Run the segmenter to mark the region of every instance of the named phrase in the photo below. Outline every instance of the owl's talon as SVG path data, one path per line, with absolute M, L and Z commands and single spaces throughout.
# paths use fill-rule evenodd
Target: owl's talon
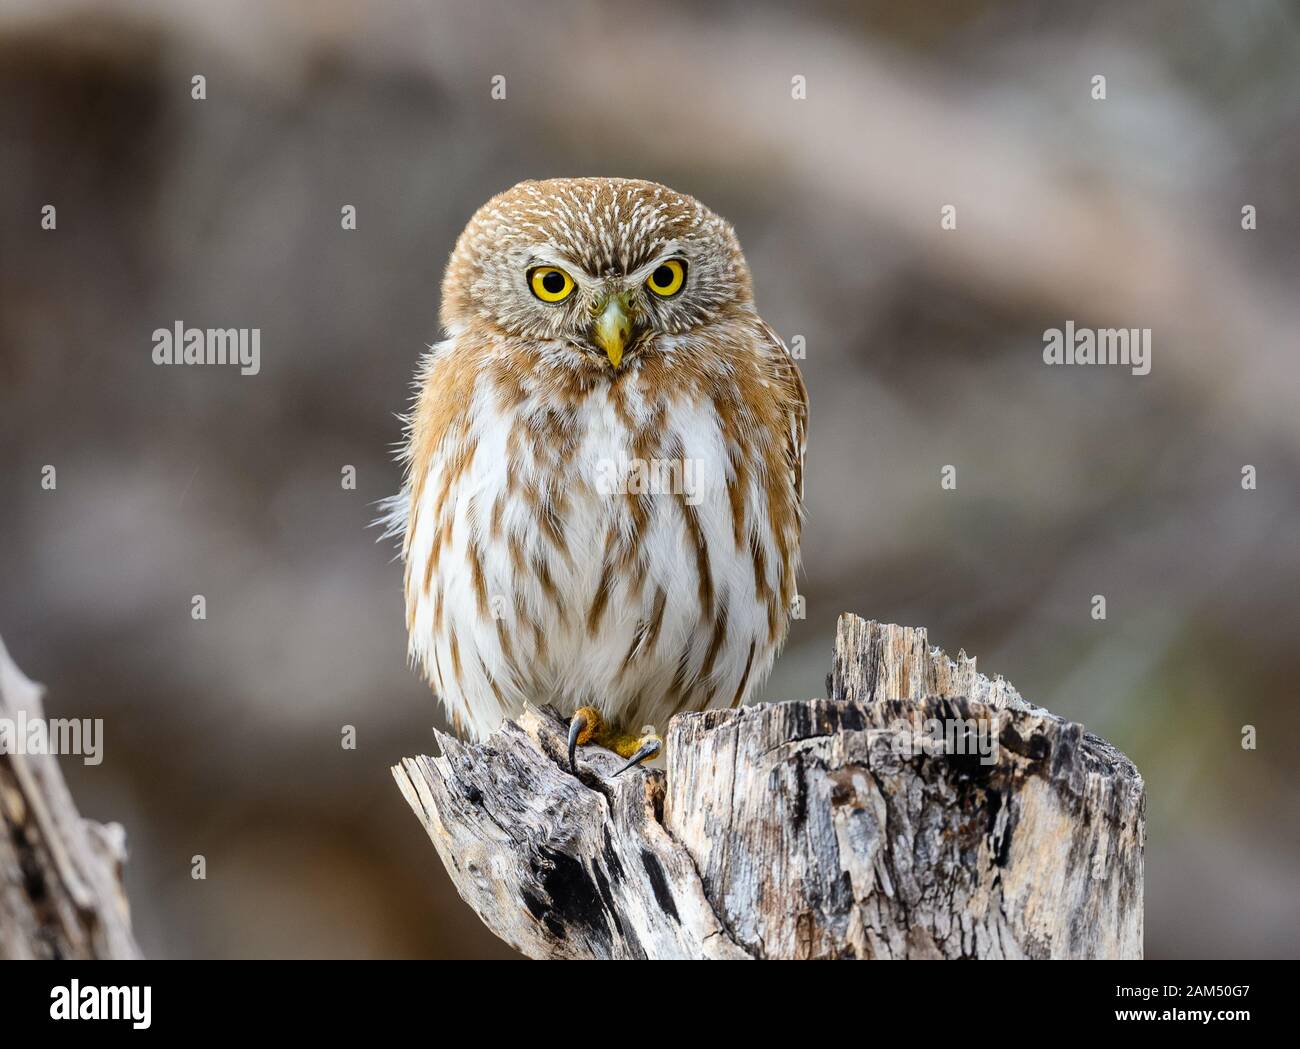
M 579 735 L 586 727 L 586 718 L 580 713 L 574 715 L 570 723 L 568 733 L 568 755 L 570 770 L 576 773 L 576 748 Z
M 612 775 L 616 777 L 647 760 L 651 759 L 659 754 L 662 748 L 662 741 L 657 735 L 651 735 L 643 737 L 638 748 L 631 756 L 625 765 Z
M 568 733 L 568 754 L 570 770 L 576 774 L 576 747 L 580 744 L 585 744 L 593 738 L 601 727 L 601 720 L 599 714 L 593 707 L 581 707 L 574 714 L 570 722 Z

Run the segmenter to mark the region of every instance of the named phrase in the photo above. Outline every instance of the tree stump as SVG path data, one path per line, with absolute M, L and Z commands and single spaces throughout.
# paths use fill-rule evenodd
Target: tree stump
M 129 909 L 121 878 L 125 855 L 125 835 L 119 824 L 103 825 L 80 816 L 59 769 L 57 757 L 47 753 L 7 753 L 8 745 L 0 753 L 0 959 L 137 958 L 140 954 L 130 926 Z M 41 689 L 17 668 L 0 640 L 0 717 L 12 725 L 24 712 L 28 723 L 44 717 Z
M 406 758 L 392 772 L 463 897 L 492 932 L 528 956 L 542 958 L 1141 958 L 1143 918 L 1144 782 L 1133 764 L 1110 743 L 1026 701 L 1002 678 L 986 679 L 963 653 L 954 661 L 928 645 L 925 629 L 883 625 L 847 615 L 839 620 L 828 698 L 678 715 L 667 728 L 665 768 L 610 777 L 622 760 L 598 748 L 582 748 L 576 777 L 567 770 L 564 722 L 553 709 L 529 707 L 482 744 L 470 745 L 435 730 L 442 756 Z

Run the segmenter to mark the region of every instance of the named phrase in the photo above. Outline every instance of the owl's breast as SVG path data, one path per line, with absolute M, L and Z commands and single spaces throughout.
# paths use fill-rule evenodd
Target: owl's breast
M 467 413 L 473 424 L 439 450 L 413 500 L 408 525 L 407 603 L 412 650 L 453 712 L 477 734 L 485 734 L 529 699 L 569 709 L 592 704 L 620 724 L 662 723 L 674 712 L 739 700 L 769 664 L 785 622 L 773 605 L 778 557 L 769 534 L 760 486 L 748 476 L 738 481 L 719 415 L 708 402 L 685 397 L 657 401 L 598 388 L 576 404 L 559 405 L 526 398 L 508 409 L 481 390 Z

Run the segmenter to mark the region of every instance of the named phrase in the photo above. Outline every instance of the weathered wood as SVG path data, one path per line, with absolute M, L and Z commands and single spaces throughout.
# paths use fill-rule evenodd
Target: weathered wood
M 120 879 L 125 857 L 125 835 L 119 824 L 102 825 L 80 816 L 58 766 L 58 757 L 48 754 L 0 753 L 0 959 L 55 958 L 136 958 L 140 953 L 131 929 L 128 902 Z M 0 640 L 0 718 L 17 720 L 21 711 L 29 721 L 44 718 L 41 689 L 16 667 Z
M 529 956 L 554 958 L 1141 957 L 1145 788 L 1135 766 L 1101 738 L 1024 701 L 1006 681 L 982 677 L 963 653 L 954 661 L 928 645 L 925 630 L 882 625 L 844 615 L 839 624 L 828 698 L 680 715 L 668 726 L 666 769 L 609 778 L 621 760 L 595 747 L 582 751 L 577 778 L 565 770 L 564 723 L 553 711 L 532 709 L 478 746 L 436 733 L 443 755 L 406 759 L 392 771 L 464 898 L 493 932 Z

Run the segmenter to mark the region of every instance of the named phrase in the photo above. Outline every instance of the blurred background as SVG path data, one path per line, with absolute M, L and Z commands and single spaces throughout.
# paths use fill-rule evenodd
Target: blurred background
M 84 815 L 124 823 L 132 855 L 126 875 L 138 937 L 149 956 L 510 956 L 460 901 L 387 770 L 399 757 L 428 750 L 440 715 L 428 688 L 406 666 L 399 565 L 368 524 L 400 479 L 390 454 L 418 355 L 437 335 L 438 282 L 456 233 L 485 198 L 523 178 L 594 174 L 652 178 L 697 196 L 734 222 L 753 269 L 761 313 L 787 339 L 804 335 L 812 414 L 803 590 L 808 603 L 763 698 L 821 696 L 838 612 L 929 628 L 932 642 L 1007 677 L 1027 699 L 1087 725 L 1133 757 L 1148 783 L 1147 955 L 1294 956 L 1300 948 L 1300 792 L 1297 788 L 1300 572 L 1300 252 L 1300 14 L 1282 1 L 1043 4 L 520 3 L 2 0 L 0 37 L 0 633 L 25 673 L 47 685 L 49 715 L 106 719 L 104 764 L 62 763 Z M 198 327 L 261 327 L 262 372 L 153 366 L 151 332 L 179 320 Z M 1045 367 L 1042 332 L 1065 325 L 1152 328 L 1153 369 Z M 939 489 L 943 465 L 957 466 L 957 491 Z M 957 230 L 940 230 L 942 205 L 957 206 Z M 192 594 L 206 595 L 207 621 L 190 618 Z M 1108 619 L 1091 619 L 1091 595 L 1106 595 Z M 57 206 L 57 231 L 40 229 L 43 205 Z M 358 749 L 341 749 L 341 726 L 356 725 Z M 57 490 L 41 490 L 43 465 L 57 466 Z M 1241 749 L 1242 726 L 1257 727 L 1258 750 Z M 1243 465 L 1257 468 L 1258 491 L 1242 490 Z M 207 880 L 190 879 L 195 854 L 207 857 Z M 342 466 L 356 466 L 357 490 L 341 489 Z M 207 100 L 191 99 L 193 75 L 206 76 Z M 340 228 L 345 204 L 356 206 L 357 230 Z M 791 99 L 793 76 L 806 77 L 807 100 Z

